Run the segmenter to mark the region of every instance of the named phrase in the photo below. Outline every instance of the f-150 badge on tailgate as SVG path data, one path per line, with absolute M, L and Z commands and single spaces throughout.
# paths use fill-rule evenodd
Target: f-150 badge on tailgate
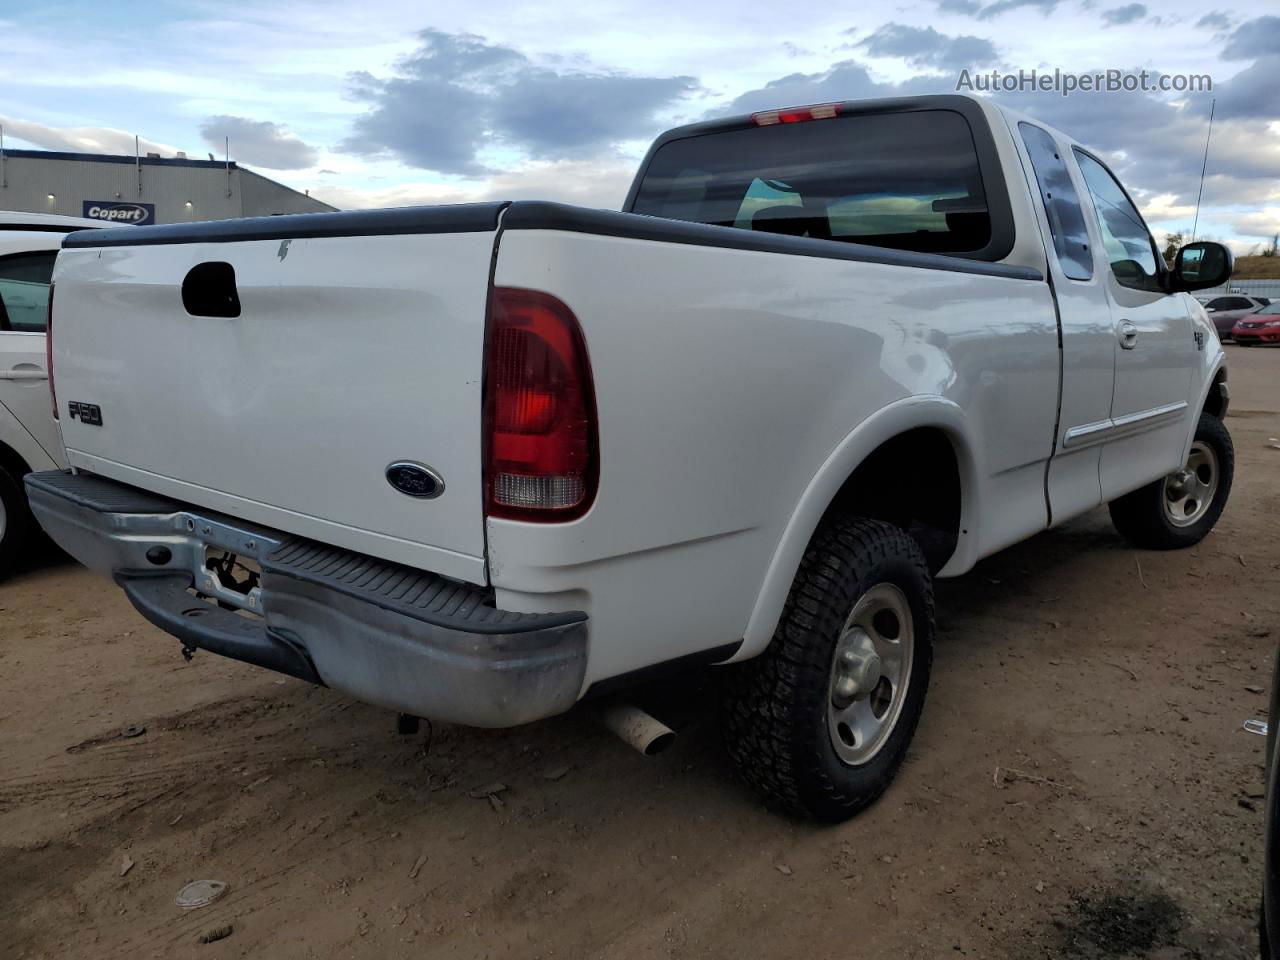
M 438 497 L 444 490 L 444 481 L 434 470 L 419 463 L 401 461 L 390 464 L 386 469 L 386 478 L 393 488 L 409 496 L 422 499 L 432 499 Z
M 68 412 L 71 419 L 79 419 L 84 425 L 102 426 L 103 422 L 101 409 L 99 405 L 71 401 L 68 405 Z

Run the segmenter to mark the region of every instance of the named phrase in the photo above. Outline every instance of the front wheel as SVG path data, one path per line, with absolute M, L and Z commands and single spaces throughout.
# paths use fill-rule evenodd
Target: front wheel
M 727 749 L 744 779 L 771 804 L 792 813 L 826 821 L 844 820 L 871 804 L 886 789 L 902 762 L 923 709 L 931 665 L 934 630 L 932 586 L 925 558 L 916 541 L 900 528 L 877 520 L 845 517 L 822 525 L 804 555 L 773 640 L 759 657 L 727 669 L 722 723 Z
M 1175 549 L 1193 546 L 1201 541 L 1217 522 L 1229 497 L 1234 475 L 1234 448 L 1229 434 L 1221 419 L 1202 412 L 1185 464 L 1179 470 L 1112 502 L 1109 510 L 1116 529 L 1136 546 L 1148 549 Z

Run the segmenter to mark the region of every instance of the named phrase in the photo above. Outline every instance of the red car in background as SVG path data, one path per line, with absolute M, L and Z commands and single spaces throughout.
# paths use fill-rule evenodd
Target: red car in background
M 1241 346 L 1250 346 L 1260 343 L 1280 343 L 1280 300 L 1246 315 L 1236 322 L 1232 329 L 1232 339 Z

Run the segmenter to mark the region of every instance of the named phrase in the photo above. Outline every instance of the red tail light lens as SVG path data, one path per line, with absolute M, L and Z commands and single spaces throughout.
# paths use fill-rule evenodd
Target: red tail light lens
M 568 307 L 554 296 L 533 290 L 495 287 L 489 309 L 486 352 L 484 415 L 486 510 L 487 516 L 548 522 L 571 520 L 584 514 L 594 500 L 598 478 L 598 446 L 594 392 L 590 365 L 580 325 Z
M 58 420 L 59 416 L 54 377 L 53 356 L 53 312 L 54 284 L 50 283 L 48 294 L 48 303 L 46 327 L 46 368 L 53 411 L 53 419 Z
M 837 117 L 841 111 L 842 103 L 828 103 L 757 112 L 751 115 L 752 122 L 759 126 L 796 123 Z

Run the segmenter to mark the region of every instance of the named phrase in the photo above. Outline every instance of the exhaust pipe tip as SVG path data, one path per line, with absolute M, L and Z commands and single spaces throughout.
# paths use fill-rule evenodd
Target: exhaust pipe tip
M 674 731 L 668 730 L 659 734 L 651 740 L 642 751 L 643 755 L 648 756 L 654 756 L 666 750 L 674 741 L 676 736 Z
M 676 733 L 650 714 L 631 704 L 618 702 L 608 705 L 601 711 L 601 718 L 605 725 L 625 743 L 645 756 L 655 756 L 669 747 L 675 741 Z

